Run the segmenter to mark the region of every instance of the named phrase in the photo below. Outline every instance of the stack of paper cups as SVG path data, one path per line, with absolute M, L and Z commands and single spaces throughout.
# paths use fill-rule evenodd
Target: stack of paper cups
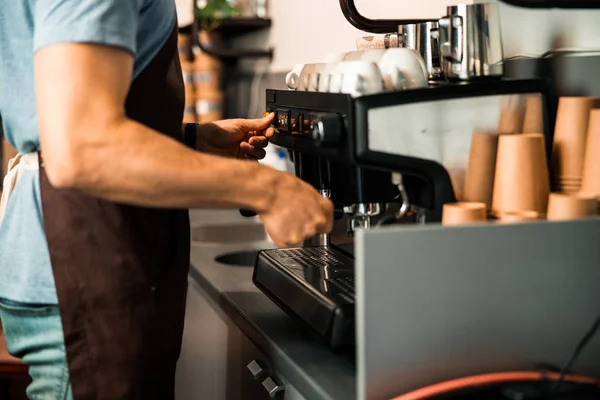
M 204 53 L 198 49 L 195 49 L 194 58 L 194 82 L 196 97 L 196 103 L 195 101 L 197 121 L 201 123 L 209 122 L 222 119 L 223 115 L 223 94 L 221 90 L 220 79 L 222 66 L 219 60 L 212 57 Z M 213 46 L 218 39 L 204 31 L 199 34 L 199 39 L 204 46 Z
M 517 134 L 523 132 L 523 125 L 525 114 L 525 99 L 520 95 L 511 95 L 502 99 L 501 110 L 497 130 L 499 134 Z
M 485 204 L 487 209 L 491 209 L 498 143 L 498 134 L 479 132 L 475 132 L 472 137 L 470 152 L 465 181 L 464 200 L 468 202 L 480 202 Z
M 534 211 L 542 215 L 546 214 L 550 189 L 544 138 L 542 134 L 522 134 L 520 135 L 503 135 L 499 136 L 494 182 L 492 206 L 493 213 L 497 216 L 507 213 L 526 211 Z
M 196 99 L 194 83 L 193 77 L 194 73 L 194 68 L 192 63 L 188 61 L 183 60 L 181 63 L 184 82 L 185 88 L 185 101 L 184 122 L 196 122 L 196 116 L 195 103 Z
M 178 36 L 178 51 L 180 59 L 182 62 L 191 60 L 192 54 L 191 38 L 189 34 L 184 34 L 180 33 Z
M 587 138 L 582 177 L 581 194 L 594 197 L 597 201 L 597 213 L 600 214 L 600 110 L 592 110 L 590 116 L 589 126 Z
M 206 54 L 199 49 L 195 49 L 194 54 L 194 70 L 195 68 L 194 79 L 197 94 L 203 91 L 216 91 L 220 90 L 220 75 L 222 66 L 219 60 Z M 199 34 L 199 39 L 203 45 L 210 47 L 218 40 L 204 31 Z
M 211 91 L 207 92 L 202 92 L 197 94 L 196 103 L 195 105 L 197 117 L 197 122 L 202 123 L 217 121 L 223 119 L 223 93 L 219 91 Z
M 553 189 L 558 192 L 575 193 L 581 189 L 583 168 L 587 138 L 590 113 L 593 109 L 598 107 L 598 101 L 590 97 L 563 97 L 559 99 L 552 153 L 551 173 Z
M 597 210 L 597 201 L 595 197 L 588 196 L 580 194 L 551 193 L 549 197 L 547 216 L 547 219 L 556 221 L 561 220 L 567 220 L 584 218 L 595 215 Z
M 544 127 L 543 108 L 542 98 L 540 94 L 536 94 L 527 96 L 525 102 L 525 113 L 523 123 L 522 133 L 540 133 L 545 131 Z
M 486 206 L 484 203 L 472 202 L 459 202 L 455 203 L 448 203 L 443 205 L 442 224 L 447 226 L 458 225 L 467 225 L 486 221 Z

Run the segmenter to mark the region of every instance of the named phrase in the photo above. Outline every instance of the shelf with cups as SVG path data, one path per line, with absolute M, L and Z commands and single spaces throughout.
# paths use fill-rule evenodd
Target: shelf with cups
M 545 122 L 543 100 L 536 95 L 529 94 L 521 99 L 513 97 L 502 106 L 497 130 L 493 132 L 473 132 L 461 204 L 445 204 L 443 220 L 447 225 L 464 224 L 484 221 L 486 208 L 491 219 L 501 223 L 509 223 L 541 220 L 559 221 L 598 217 L 600 213 L 600 99 L 592 97 L 559 97 L 557 116 L 548 157 L 543 136 L 540 132 L 544 131 Z
M 256 49 L 244 50 L 212 45 L 200 39 L 199 32 L 206 32 L 218 36 L 225 42 L 229 42 L 236 37 L 270 28 L 272 24 L 272 20 L 268 18 L 254 17 L 234 17 L 218 19 L 208 18 L 203 18 L 196 20 L 195 24 L 187 27 L 180 28 L 180 33 L 185 34 L 191 34 L 194 46 L 197 46 L 201 51 L 210 56 L 218 59 L 227 64 L 234 64 L 241 59 L 254 59 L 265 58 L 272 59 L 274 50 L 272 48 L 266 49 Z
M 225 118 L 238 117 L 232 114 L 228 105 L 229 84 L 235 74 L 237 63 L 240 59 L 272 58 L 273 50 L 237 50 L 231 46 L 232 40 L 239 36 L 269 28 L 272 20 L 265 18 L 232 17 L 215 20 L 202 18 L 197 20 L 195 24 L 179 29 L 179 51 L 186 88 L 186 109 L 184 121 L 205 123 Z
M 200 29 L 206 29 L 219 34 L 223 37 L 230 38 L 247 34 L 270 28 L 272 24 L 272 20 L 268 18 L 252 17 L 231 17 L 233 18 L 213 19 L 200 19 L 198 22 Z

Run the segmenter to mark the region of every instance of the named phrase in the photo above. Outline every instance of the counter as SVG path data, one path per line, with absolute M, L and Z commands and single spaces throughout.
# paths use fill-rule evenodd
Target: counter
M 235 243 L 235 238 L 229 237 L 227 241 L 232 243 L 203 243 L 193 242 L 191 253 L 192 268 L 190 272 L 191 286 L 197 285 L 211 303 L 241 330 L 268 360 L 269 367 L 281 375 L 285 382 L 297 390 L 302 398 L 312 400 L 325 399 L 330 400 L 339 399 L 350 400 L 356 398 L 356 373 L 354 363 L 351 356 L 335 354 L 319 340 L 293 320 L 256 288 L 252 282 L 253 267 L 247 266 L 233 266 L 219 263 L 214 259 L 222 254 L 271 247 L 268 241 L 247 243 L 241 242 Z M 191 216 L 192 226 L 211 224 L 239 224 L 242 220 L 238 213 L 215 211 L 192 211 Z M 231 235 L 244 234 L 241 230 L 232 229 Z M 188 309 L 192 309 L 195 304 L 188 304 Z M 190 326 L 196 322 L 185 321 Z

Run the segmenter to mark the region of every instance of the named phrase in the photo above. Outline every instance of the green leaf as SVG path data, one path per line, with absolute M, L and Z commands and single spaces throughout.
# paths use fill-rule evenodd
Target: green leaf
M 203 19 L 216 19 L 231 18 L 241 15 L 240 10 L 233 6 L 226 0 L 210 0 L 204 8 L 198 8 L 196 13 L 198 18 Z

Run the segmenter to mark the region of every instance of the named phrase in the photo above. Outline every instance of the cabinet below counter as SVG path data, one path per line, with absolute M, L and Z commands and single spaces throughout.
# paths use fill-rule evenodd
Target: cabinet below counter
M 218 400 L 264 399 L 275 398 L 289 400 L 351 400 L 356 398 L 356 373 L 352 356 L 335 354 L 319 340 L 294 321 L 253 285 L 252 280 L 253 267 L 246 265 L 231 265 L 219 263 L 214 259 L 225 254 L 244 254 L 273 245 L 268 242 L 241 243 L 192 244 L 190 278 L 183 345 L 176 378 L 176 399 L 181 400 L 213 399 Z M 192 223 L 196 222 L 192 213 Z

